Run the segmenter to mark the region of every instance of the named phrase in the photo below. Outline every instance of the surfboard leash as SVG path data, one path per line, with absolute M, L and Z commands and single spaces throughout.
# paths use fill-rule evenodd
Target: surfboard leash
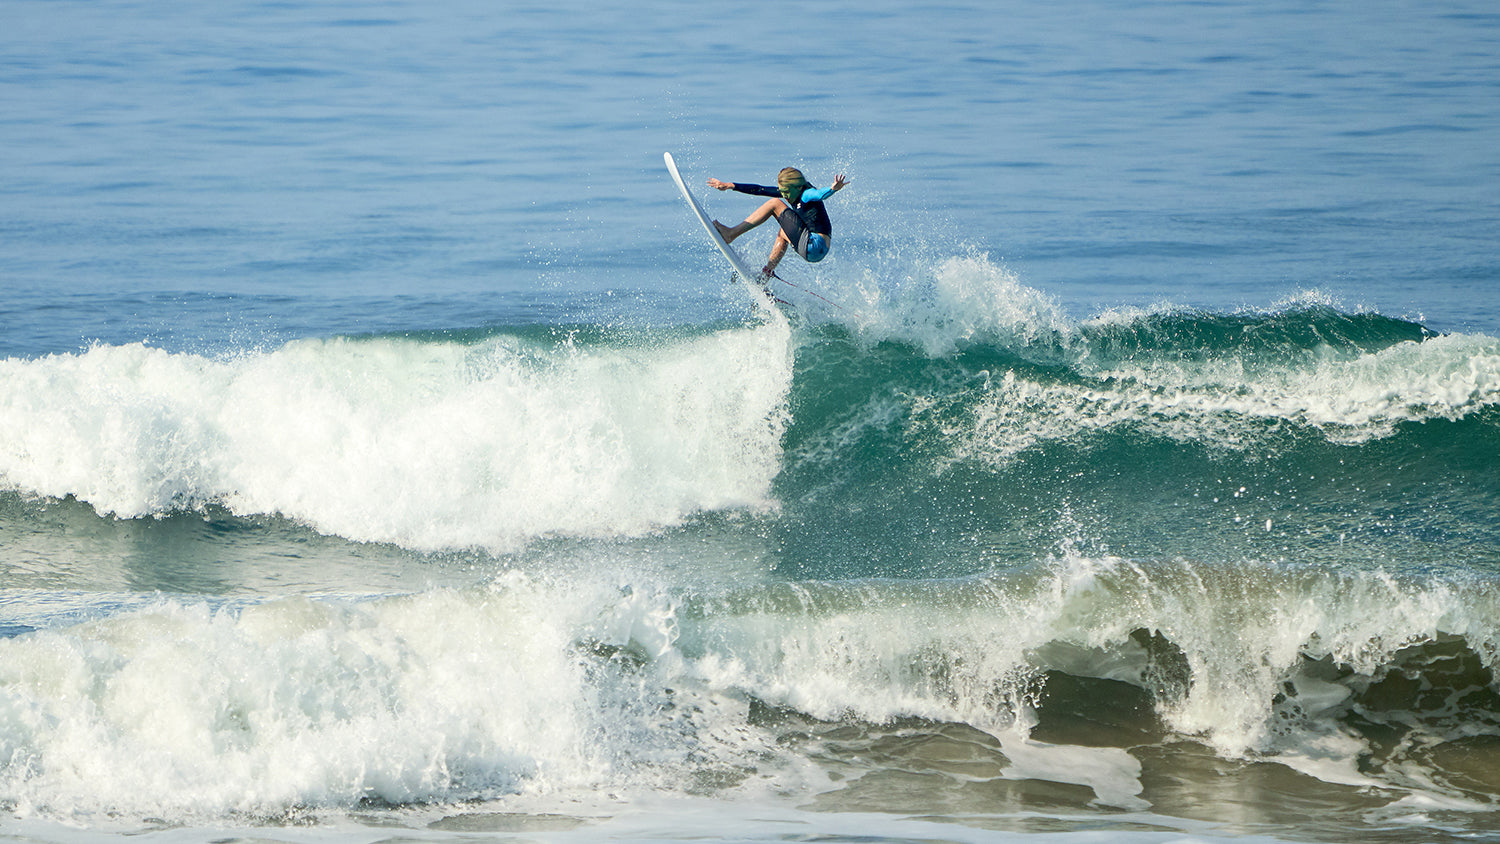
M 846 309 L 831 300 L 801 286 L 786 280 L 773 271 L 768 274 L 769 276 L 789 286 L 799 290 L 828 304 L 841 311 L 846 311 Z

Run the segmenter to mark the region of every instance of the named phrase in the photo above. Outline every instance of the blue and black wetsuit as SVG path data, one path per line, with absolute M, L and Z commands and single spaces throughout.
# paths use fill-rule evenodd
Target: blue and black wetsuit
M 808 185 L 803 191 L 799 201 L 777 214 L 778 223 L 798 254 L 811 263 L 822 260 L 829 252 L 831 233 L 831 220 L 822 201 L 834 194 L 833 188 L 818 189 Z M 733 190 L 752 195 L 782 198 L 786 201 L 777 187 L 750 184 L 734 183 Z

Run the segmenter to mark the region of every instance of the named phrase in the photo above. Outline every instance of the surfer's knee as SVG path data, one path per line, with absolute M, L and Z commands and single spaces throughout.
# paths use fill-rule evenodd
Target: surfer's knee
M 768 200 L 764 203 L 752 214 L 750 219 L 754 219 L 756 225 L 772 217 L 777 216 L 785 205 L 780 199 L 772 199 Z

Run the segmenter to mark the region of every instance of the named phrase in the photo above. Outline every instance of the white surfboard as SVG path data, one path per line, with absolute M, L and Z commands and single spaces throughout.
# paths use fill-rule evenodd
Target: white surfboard
M 769 311 L 775 310 L 772 306 L 773 298 L 765 287 L 756 281 L 759 274 L 749 266 L 734 248 L 723 240 L 710 218 L 685 183 L 675 164 L 672 154 L 664 152 L 664 160 L 668 170 L 682 195 L 692 209 L 714 244 L 729 262 L 744 285 L 752 294 L 759 305 Z

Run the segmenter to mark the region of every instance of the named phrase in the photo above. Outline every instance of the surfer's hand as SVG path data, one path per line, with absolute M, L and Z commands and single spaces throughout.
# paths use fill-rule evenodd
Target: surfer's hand
M 850 182 L 845 178 L 844 174 L 837 174 L 831 189 L 836 192 L 846 186 Z
M 715 178 L 709 178 L 707 181 L 707 185 L 718 190 L 723 191 L 731 189 L 734 187 L 734 183 L 721 181 Z

